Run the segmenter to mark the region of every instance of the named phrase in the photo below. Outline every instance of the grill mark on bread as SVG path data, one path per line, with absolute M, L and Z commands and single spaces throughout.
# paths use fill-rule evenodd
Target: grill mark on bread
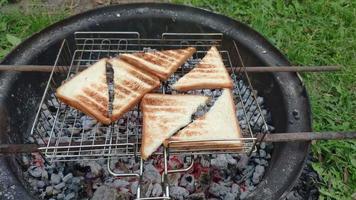
M 119 84 L 115 84 L 116 95 L 121 94 L 119 93 L 129 96 L 137 96 L 139 95 L 135 90 L 133 91 L 125 85 L 118 83 Z
M 150 54 L 146 53 L 135 53 L 135 56 L 144 60 L 147 62 L 152 63 L 156 65 L 160 68 L 163 68 L 162 64 L 163 65 L 167 65 L 167 61 L 162 60 L 158 59 L 154 56 Z
M 82 95 L 78 95 L 77 97 L 80 102 L 85 102 L 85 106 L 88 107 L 89 107 L 100 112 L 103 116 L 107 117 L 108 115 L 108 111 L 106 106 L 99 103 L 94 100 L 93 99 L 93 98 L 86 96 Z
M 97 104 L 99 105 L 103 105 L 101 106 L 107 107 L 108 105 L 108 98 L 107 98 L 101 94 L 97 91 L 95 91 L 89 88 L 84 88 L 82 89 L 84 94 L 85 94 L 89 97 L 99 103 Z
M 173 57 L 177 60 L 179 60 L 181 56 L 179 53 L 177 56 L 177 53 L 171 50 L 166 50 L 168 51 L 162 51 L 162 53 L 170 57 Z
M 152 53 L 147 53 L 147 55 L 149 55 L 153 57 L 155 58 L 153 59 L 159 60 L 163 63 L 160 65 L 164 65 L 162 64 L 165 63 L 165 65 L 170 65 L 172 61 L 171 61 L 166 58 L 170 58 L 168 57 L 163 54 L 163 56 L 162 56 L 159 54 L 154 52 Z M 164 67 L 165 67 L 165 66 L 161 66 Z
M 156 54 L 160 54 L 158 55 L 165 59 L 171 62 L 176 62 L 177 60 L 177 58 L 176 57 L 172 57 L 167 55 L 163 52 L 157 51 L 153 52 Z
M 125 70 L 131 75 L 141 81 L 147 84 L 147 85 L 154 86 L 159 84 L 159 80 L 157 79 L 151 78 L 153 77 L 149 75 L 144 73 L 143 72 L 128 66 L 125 66 Z

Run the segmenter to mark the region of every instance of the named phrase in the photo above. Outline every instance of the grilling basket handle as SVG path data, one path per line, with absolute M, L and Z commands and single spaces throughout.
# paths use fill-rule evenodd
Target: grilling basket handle
M 294 142 L 301 141 L 324 140 L 343 140 L 356 139 L 356 132 L 349 131 L 351 132 L 309 132 L 287 133 L 283 133 L 267 134 L 263 136 L 263 134 L 257 135 L 257 140 L 262 139 L 263 142 Z M 11 154 L 24 153 L 39 152 L 41 147 L 36 144 L 0 144 L 0 155 L 6 155 Z

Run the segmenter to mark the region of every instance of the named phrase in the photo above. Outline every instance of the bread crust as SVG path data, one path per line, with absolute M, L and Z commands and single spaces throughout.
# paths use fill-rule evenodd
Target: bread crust
M 86 105 L 74 99 L 69 100 L 68 98 L 61 95 L 57 93 L 56 95 L 59 100 L 68 105 L 81 111 L 87 115 L 92 117 L 96 119 L 100 122 L 106 125 L 108 125 L 112 122 L 111 121 L 109 117 L 105 117 L 103 113 L 99 112 L 96 111 L 86 107 Z

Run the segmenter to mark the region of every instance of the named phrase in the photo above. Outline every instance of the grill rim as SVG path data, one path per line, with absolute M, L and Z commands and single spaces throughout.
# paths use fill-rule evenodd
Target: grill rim
M 46 52 L 50 47 L 55 48 L 61 40 L 67 37 L 76 30 L 102 30 L 100 24 L 96 24 L 97 21 L 123 20 L 127 20 L 131 18 L 164 18 L 173 20 L 178 19 L 189 19 L 191 22 L 217 30 L 234 39 L 258 57 L 267 65 L 291 65 L 288 61 L 278 49 L 271 44 L 261 35 L 246 25 L 224 16 L 201 9 L 181 5 L 150 3 L 138 3 L 136 4 L 131 4 L 112 6 L 96 9 L 66 19 L 50 26 L 29 38 L 18 46 L 5 57 L 1 64 L 30 64 L 37 61 L 36 57 Z M 280 148 L 284 149 L 283 155 L 272 156 L 271 165 L 263 180 L 249 197 L 255 199 L 278 199 L 291 189 L 302 171 L 310 146 L 310 142 L 300 142 L 298 143 L 284 143 L 273 150 L 277 152 Z M 311 131 L 311 115 L 309 98 L 301 81 L 295 73 L 273 73 L 273 80 L 280 85 L 285 84 L 281 88 L 281 94 L 286 106 L 287 120 L 293 120 L 292 109 L 299 109 L 301 116 L 301 120 L 293 124 L 288 124 L 285 132 Z M 14 197 L 25 199 L 31 199 L 30 195 L 21 184 L 19 178 L 20 174 L 11 167 L 15 163 L 13 158 L 0 158 L 0 171 L 5 170 L 10 175 L 5 177 L 8 184 L 18 186 Z M 3 110 L 7 110 L 11 101 L 10 92 L 13 85 L 21 76 L 21 72 L 7 72 L 1 74 L 0 79 L 4 81 L 0 89 L 0 93 L 5 95 L 0 96 L 0 104 Z M 290 172 L 289 178 L 278 176 L 270 179 L 272 175 L 270 172 L 273 167 Z M 288 156 L 291 161 L 275 166 L 274 160 L 284 155 Z M 263 47 L 269 53 L 263 53 L 256 48 L 255 45 Z M 7 119 L 8 115 L 2 112 L 2 119 Z M 4 126 L 8 126 L 10 122 L 4 122 Z M 120 13 L 121 17 L 117 18 L 116 13 Z M 266 179 L 274 181 L 267 183 Z M 3 141 L 5 136 L 0 136 Z M 96 20 L 88 20 L 89 17 Z

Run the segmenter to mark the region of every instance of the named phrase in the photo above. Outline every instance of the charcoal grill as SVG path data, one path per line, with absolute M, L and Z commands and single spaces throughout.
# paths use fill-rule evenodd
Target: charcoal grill
M 230 74 L 236 86 L 235 93 L 235 102 L 240 102 L 242 110 L 247 120 L 243 126 L 241 140 L 234 142 L 242 142 L 241 152 L 250 153 L 256 149 L 256 133 L 268 133 L 268 127 L 255 96 L 256 95 L 244 66 L 237 44 L 233 41 L 223 41 L 233 44 L 233 51 L 222 49 L 223 33 L 163 33 L 160 39 L 151 39 L 141 38 L 138 32 L 74 32 L 75 47 L 69 45 L 67 40 L 63 40 L 52 71 L 49 75 L 49 79 L 31 130 L 31 135 L 42 141 L 39 148 L 46 159 L 51 162 L 56 161 L 67 161 L 91 159 L 104 159 L 110 157 L 134 157 L 140 159 L 140 148 L 142 119 L 140 110 L 138 106 L 128 112 L 135 112 L 139 115 L 131 115 L 121 120 L 125 123 L 115 122 L 108 126 L 97 124 L 94 129 L 86 130 L 82 127 L 77 128 L 76 124 L 84 114 L 60 102 L 54 94 L 57 88 L 64 80 L 68 79 L 86 67 L 105 57 L 113 57 L 123 53 L 132 53 L 142 51 L 149 51 L 182 48 L 192 46 L 197 49 L 196 55 L 174 74 L 181 77 L 198 62 L 205 55 L 207 50 L 213 45 L 217 46 L 220 50 L 225 66 L 230 69 Z M 182 169 L 168 170 L 167 165 L 170 154 L 186 154 L 191 156 L 195 154 L 204 154 L 229 153 L 225 150 L 221 151 L 207 150 L 201 151 L 195 150 L 194 152 L 181 150 L 180 151 L 164 147 L 158 154 L 164 154 L 164 168 L 163 181 L 168 173 L 188 171 L 193 165 L 193 161 L 188 168 Z M 140 164 L 140 173 L 128 173 L 122 174 L 114 173 L 110 168 L 110 162 L 107 162 L 109 171 L 113 176 L 142 176 L 143 160 Z M 164 93 L 177 92 L 171 90 L 169 83 L 163 82 L 157 92 Z M 255 127 L 257 123 L 250 123 L 251 119 L 262 120 L 265 128 L 258 130 Z M 169 189 L 168 184 L 165 180 L 166 191 L 162 199 L 169 199 Z M 238 85 L 246 81 L 247 88 L 243 90 Z M 253 115 L 247 115 L 246 110 L 250 110 L 253 105 Z M 140 187 L 138 187 L 137 198 L 140 199 Z M 74 113 L 75 118 L 69 117 L 67 113 Z M 236 57 L 236 63 L 232 62 L 231 57 Z M 195 95 L 203 92 L 194 90 Z M 47 111 L 51 107 L 52 112 Z M 252 101 L 247 101 L 250 97 Z M 252 118 L 255 115 L 259 117 Z
M 252 96 L 255 90 L 265 97 L 267 105 L 271 110 L 273 122 L 278 132 L 295 132 L 310 131 L 310 110 L 306 92 L 301 82 L 294 73 L 272 73 L 260 75 L 250 75 L 236 67 L 272 65 L 289 65 L 288 61 L 270 44 L 260 35 L 242 24 L 222 16 L 198 9 L 182 6 L 163 4 L 136 4 L 108 7 L 88 12 L 68 19 L 52 26 L 37 34 L 18 46 L 15 50 L 6 57 L 2 64 L 53 64 L 57 70 L 53 70 L 48 81 L 48 74 L 38 73 L 28 74 L 11 72 L 2 74 L 1 100 L 2 130 L 5 134 L 1 135 L 1 143 L 21 143 L 27 130 L 32 134 L 43 138 L 43 144 L 47 145 L 41 148 L 44 155 L 49 161 L 66 161 L 78 159 L 79 156 L 89 160 L 105 154 L 109 160 L 111 156 L 134 156 L 139 158 L 139 144 L 140 136 L 137 131 L 129 134 L 125 132 L 121 134 L 111 127 L 99 126 L 97 130 L 102 130 L 102 135 L 95 135 L 89 140 L 89 144 L 80 138 L 73 137 L 64 139 L 60 131 L 64 130 L 71 131 L 63 126 L 58 129 L 53 127 L 66 123 L 71 124 L 76 119 L 69 119 L 59 117 L 59 113 L 71 112 L 70 108 L 60 104 L 57 110 L 54 122 L 50 123 L 42 110 L 44 105 L 49 105 L 48 100 L 52 100 L 52 104 L 60 103 L 50 97 L 60 82 L 76 72 L 82 66 L 88 65 L 101 57 L 114 56 L 122 52 L 130 52 L 154 49 L 166 49 L 192 45 L 198 48 L 198 53 L 194 55 L 188 68 L 204 55 L 208 47 L 213 44 L 218 46 L 224 59 L 225 65 L 231 69 L 232 77 L 237 84 L 237 80 L 242 80 L 248 85 Z M 309 148 L 308 141 L 276 144 L 269 169 L 263 180 L 249 197 L 255 199 L 278 199 L 291 187 L 301 171 Z M 1 183 L 17 185 L 18 189 L 14 196 L 24 199 L 30 198 L 15 176 L 21 177 L 21 173 L 14 159 L 11 157 L 0 162 L 1 172 L 11 174 L 7 176 L 1 176 Z M 244 132 L 244 151 L 253 151 L 257 140 L 254 134 L 253 127 L 247 126 Z M 168 148 L 160 152 L 166 158 L 171 154 L 188 152 L 172 151 Z M 142 172 L 142 168 L 138 174 L 112 174 L 116 176 L 139 176 Z M 50 140 L 46 140 L 42 131 L 47 129 L 52 127 L 48 134 Z M 235 97 L 235 101 L 240 101 L 240 96 L 245 93 L 241 91 Z M 293 113 L 296 109 L 299 113 L 299 119 L 295 119 Z M 242 102 L 241 110 L 251 106 Z M 170 172 L 165 166 L 163 178 Z M 188 29 L 195 34 L 181 34 Z M 165 198 L 169 197 L 169 190 L 166 189 Z M 166 92 L 167 88 L 161 87 L 160 92 Z M 261 113 L 257 103 L 256 114 Z M 18 108 L 21 112 L 9 112 Z M 118 30 L 130 31 L 132 32 L 117 32 Z M 61 66 L 71 66 L 69 70 Z M 197 153 L 217 153 L 213 152 L 194 152 Z M 265 128 L 262 132 L 267 132 L 269 127 Z M 46 95 L 42 96 L 44 90 Z

